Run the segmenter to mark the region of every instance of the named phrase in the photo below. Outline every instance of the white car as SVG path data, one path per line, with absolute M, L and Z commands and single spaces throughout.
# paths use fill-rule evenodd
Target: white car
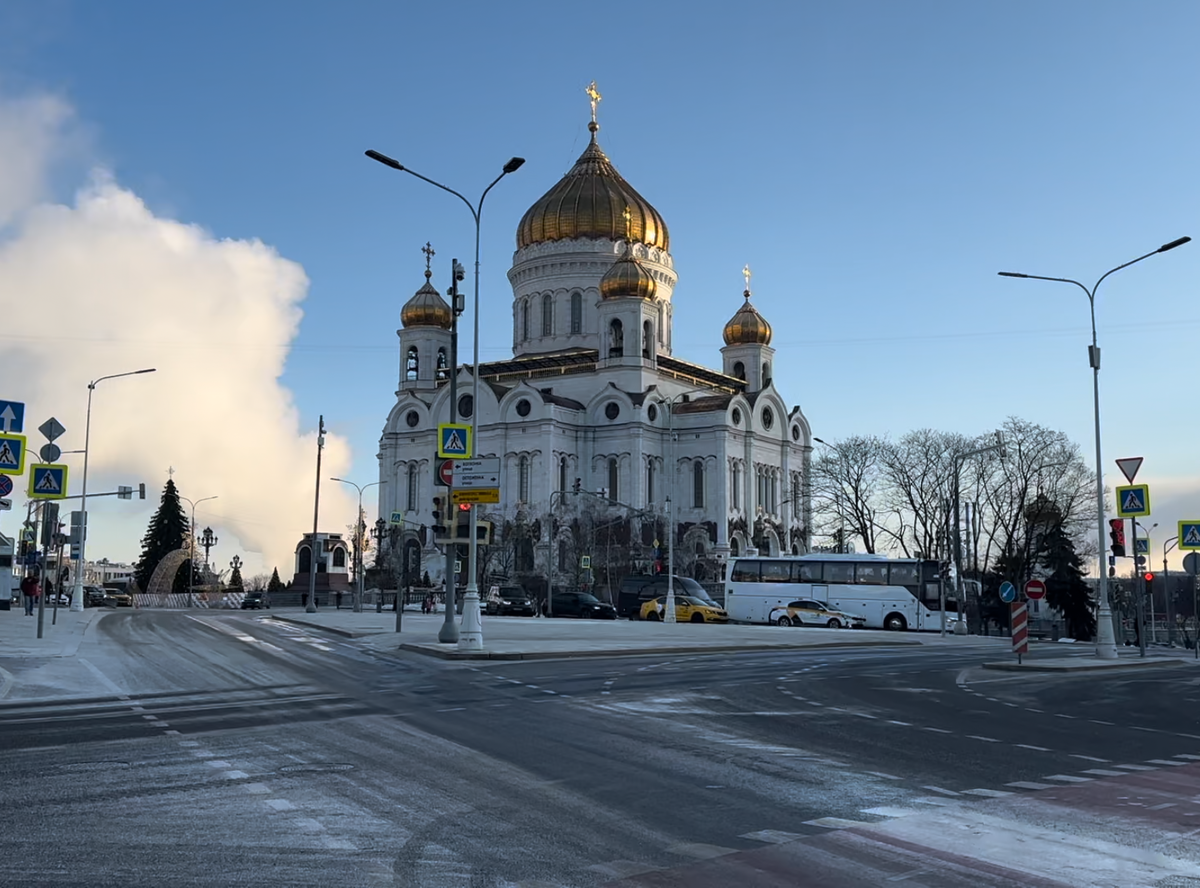
M 828 608 L 827 604 L 811 599 L 792 601 L 785 606 L 777 607 L 770 612 L 769 622 L 781 626 L 812 626 L 832 628 L 864 628 L 866 621 L 866 617 Z

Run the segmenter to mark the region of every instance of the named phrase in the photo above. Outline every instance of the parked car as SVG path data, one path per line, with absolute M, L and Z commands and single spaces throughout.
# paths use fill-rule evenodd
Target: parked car
M 668 577 L 664 574 L 656 575 L 630 575 L 623 580 L 618 595 L 617 606 L 618 616 L 639 620 L 643 606 L 646 602 L 666 595 L 668 590 Z M 721 608 L 697 581 L 688 577 L 675 576 L 673 584 L 675 596 L 687 595 L 705 602 L 714 608 Z
M 114 607 L 133 607 L 133 596 L 129 591 L 122 589 L 106 588 L 104 590 L 104 605 Z
M 677 622 L 708 623 L 725 623 L 729 621 L 727 611 L 703 600 L 685 595 L 674 595 Z M 639 615 L 642 620 L 657 621 L 663 618 L 667 599 L 664 597 L 645 602 Z
M 830 628 L 841 628 L 845 627 L 864 628 L 866 617 L 832 609 L 820 601 L 806 599 L 791 602 L 786 606 L 774 608 L 769 615 L 769 622 L 782 626 L 822 626 Z
M 265 592 L 261 591 L 251 591 L 244 594 L 240 607 L 242 609 L 261 609 L 265 608 L 269 609 L 270 605 Z
M 89 607 L 104 606 L 106 596 L 109 591 L 98 585 L 86 585 L 83 587 L 84 597 L 84 603 L 85 607 Z
M 589 593 L 579 592 L 561 592 L 555 591 L 553 595 L 551 616 L 558 617 L 571 617 L 607 619 L 616 619 L 617 615 L 616 609 L 613 605 L 599 601 L 596 597 Z
M 489 593 L 486 603 L 485 613 L 489 615 L 509 615 L 534 616 L 536 612 L 534 603 L 524 588 L 517 585 L 502 585 L 494 592 Z

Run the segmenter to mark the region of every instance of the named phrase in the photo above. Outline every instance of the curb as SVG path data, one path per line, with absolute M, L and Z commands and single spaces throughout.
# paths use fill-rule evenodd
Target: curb
M 1046 673 L 1056 673 L 1095 672 L 1108 670 L 1165 667 L 1174 667 L 1186 665 L 1187 661 L 1181 658 L 1151 658 L 1100 663 L 1072 663 L 1068 662 L 1056 663 L 1045 662 L 1020 664 L 1008 662 L 983 663 L 981 668 L 999 671 L 1022 672 L 1028 671 Z
M 760 652 L 791 653 L 801 651 L 834 648 L 852 648 L 910 646 L 922 646 L 916 641 L 840 643 L 834 642 L 792 646 L 769 645 L 701 646 L 658 648 L 584 650 L 568 651 L 515 651 L 511 652 L 475 651 L 459 651 L 455 649 L 427 647 L 423 644 L 401 643 L 397 649 L 445 660 L 525 660 L 589 658 L 614 658 L 649 655 Z
M 357 633 L 352 630 L 348 630 L 330 626 L 318 625 L 310 622 L 279 615 L 271 615 L 274 619 L 294 625 L 326 632 L 348 638 L 364 638 L 388 633 L 384 632 Z

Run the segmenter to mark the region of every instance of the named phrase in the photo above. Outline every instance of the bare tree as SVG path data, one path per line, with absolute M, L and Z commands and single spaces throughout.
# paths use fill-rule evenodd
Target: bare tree
M 881 527 L 878 517 L 883 506 L 883 485 L 886 480 L 882 470 L 882 457 L 887 447 L 885 440 L 872 436 L 854 436 L 832 444 L 812 462 L 812 508 L 824 531 L 836 540 L 838 551 L 844 551 L 847 534 L 859 537 L 867 553 L 876 554 Z
M 969 440 L 962 435 L 922 428 L 908 433 L 894 443 L 887 443 L 882 449 L 880 460 L 886 483 L 885 503 L 888 517 L 883 523 L 887 534 L 907 557 L 932 558 L 945 549 L 948 505 L 952 494 L 952 475 L 955 455 L 970 449 Z

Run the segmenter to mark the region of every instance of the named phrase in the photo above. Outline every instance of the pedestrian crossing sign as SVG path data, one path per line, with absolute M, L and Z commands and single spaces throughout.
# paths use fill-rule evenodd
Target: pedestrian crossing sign
M 472 443 L 471 438 L 471 428 L 468 424 L 438 424 L 438 445 L 437 456 L 443 458 L 454 458 L 461 459 L 470 457 Z
M 1200 550 L 1200 521 L 1180 521 L 1178 524 L 1178 548 L 1182 550 Z
M 1117 515 L 1123 518 L 1145 517 L 1151 515 L 1148 485 L 1132 485 L 1116 488 Z
M 27 493 L 30 499 L 59 499 L 67 497 L 68 466 L 63 464 L 32 464 L 30 475 L 30 485 Z
M 19 475 L 24 473 L 25 469 L 26 437 L 18 434 L 0 434 L 0 472 L 11 475 Z

